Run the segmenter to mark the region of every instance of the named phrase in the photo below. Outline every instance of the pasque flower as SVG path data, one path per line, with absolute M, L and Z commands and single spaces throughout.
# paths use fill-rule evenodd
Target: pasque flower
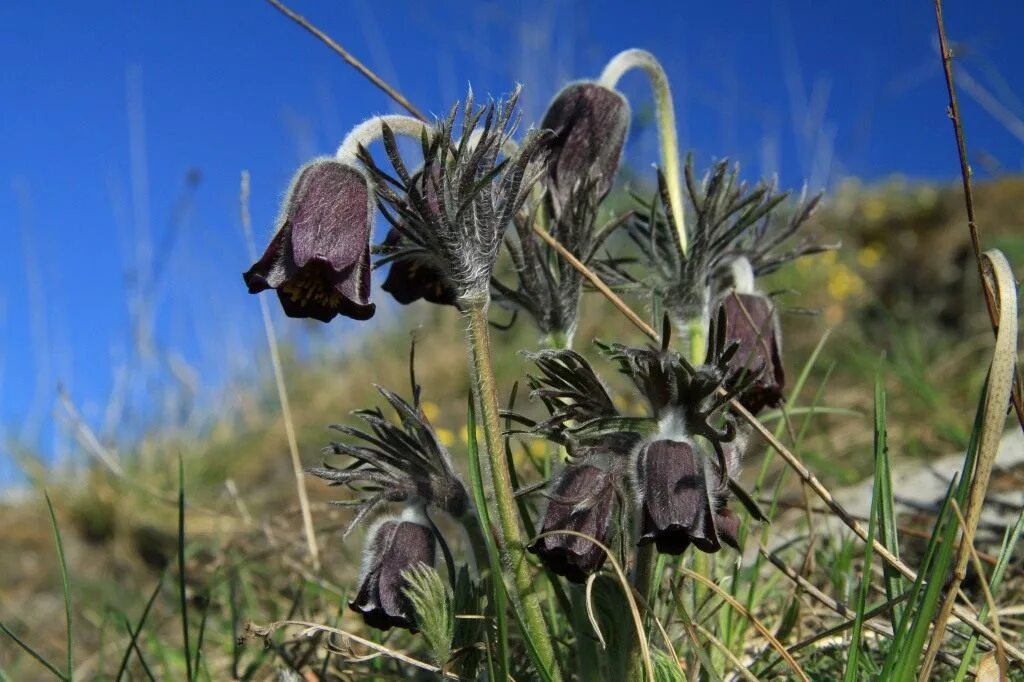
M 781 357 L 781 333 L 774 303 L 767 296 L 757 293 L 740 293 L 734 289 L 725 294 L 719 302 L 719 308 L 724 314 L 726 322 L 726 338 L 728 342 L 737 343 L 738 348 L 729 363 L 730 371 L 735 375 L 758 373 L 757 379 L 738 398 L 745 408 L 755 415 L 766 407 L 774 407 L 782 403 L 785 380 L 784 369 Z
M 593 538 L 607 547 L 610 543 L 616 496 L 613 473 L 589 463 L 569 464 L 558 478 L 543 518 L 541 536 L 527 549 L 537 555 L 549 569 L 575 583 L 584 583 L 589 575 L 599 570 L 604 563 L 607 554 L 602 548 L 586 538 L 566 533 L 543 534 L 553 531 L 573 531 Z
M 366 175 L 356 167 L 331 158 L 321 158 L 306 164 L 296 175 L 291 185 L 280 217 L 278 230 L 263 255 L 243 276 L 250 294 L 275 288 L 286 314 L 291 317 L 306 317 L 328 322 L 339 314 L 359 320 L 369 319 L 376 308 L 370 301 L 370 259 L 369 241 L 372 229 L 373 211 L 372 191 Z
M 435 304 L 456 305 L 456 292 L 445 276 L 443 266 L 433 254 L 421 244 L 417 244 L 417 231 L 408 229 L 409 222 L 401 222 L 398 227 L 391 227 L 382 243 L 373 250 L 383 256 L 374 264 L 375 269 L 390 264 L 389 272 L 381 288 L 403 305 L 422 299 Z M 439 217 L 440 207 L 436 192 L 440 177 L 435 165 L 428 180 L 422 170 L 413 175 L 412 182 L 425 199 L 424 207 L 435 219 Z
M 727 343 L 724 316 L 721 312 L 711 330 L 707 364 L 694 367 L 668 349 L 667 339 L 661 349 L 625 347 L 617 344 L 604 347 L 647 398 L 658 423 L 657 431 L 636 449 L 632 475 L 640 513 L 640 544 L 653 542 L 661 553 L 680 554 L 691 544 L 701 551 L 712 553 L 721 549 L 722 543 L 737 547 L 738 519 L 726 507 L 733 478 L 737 475 L 742 444 L 733 418 L 725 408 L 733 397 L 741 396 L 759 375 L 756 371 L 739 378 L 732 371 L 730 363 L 738 347 L 736 343 Z M 666 321 L 663 334 L 668 338 L 669 326 Z M 724 395 L 718 390 L 723 387 L 727 389 Z
M 658 439 L 645 444 L 638 453 L 636 474 L 642 492 L 640 544 L 654 542 L 659 552 L 679 555 L 691 544 L 703 552 L 713 553 L 721 549 L 722 541 L 737 549 L 738 519 L 725 506 L 728 489 L 713 461 L 689 438 L 681 437 L 677 439 Z
M 402 573 L 421 564 L 433 566 L 436 553 L 436 540 L 430 524 L 421 510 L 409 507 L 399 518 L 390 518 L 379 522 L 370 530 L 365 547 L 359 585 L 356 595 L 349 603 L 351 609 L 361 614 L 367 625 L 383 630 L 398 627 L 417 632 L 415 611 L 411 602 L 404 592 L 408 583 Z
M 581 583 L 603 566 L 607 553 L 591 540 L 577 535 L 550 531 L 571 531 L 585 535 L 609 547 L 615 534 L 614 519 L 618 511 L 629 453 L 640 439 L 639 435 L 627 429 L 635 423 L 621 416 L 603 384 L 584 357 L 572 350 L 564 349 L 527 354 L 542 373 L 530 376 L 531 397 L 543 401 L 551 416 L 540 423 L 517 417 L 533 431 L 567 447 L 571 459 L 553 482 L 539 538 L 527 548 L 539 557 L 549 569 L 573 582 Z
M 583 81 L 570 84 L 561 90 L 550 104 L 541 122 L 541 128 L 551 130 L 554 134 L 548 144 L 549 154 L 547 177 L 545 181 L 556 217 L 568 206 L 570 197 L 580 186 L 590 181 L 594 182 L 593 191 L 599 202 L 609 192 L 617 172 L 629 125 L 630 109 L 627 100 L 618 92 L 594 82 Z

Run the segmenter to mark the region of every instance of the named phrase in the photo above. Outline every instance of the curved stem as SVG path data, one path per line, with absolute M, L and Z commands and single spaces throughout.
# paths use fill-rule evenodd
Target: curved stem
M 389 115 L 375 116 L 359 124 L 347 134 L 336 152 L 336 158 L 347 163 L 355 164 L 358 150 L 360 145 L 365 146 L 383 136 L 382 125 L 386 123 L 395 134 L 419 140 L 425 130 L 429 136 L 431 129 L 425 122 L 409 116 L 393 114 Z
M 668 78 L 660 63 L 652 54 L 644 50 L 630 49 L 620 53 L 610 60 L 601 74 L 600 84 L 613 89 L 624 74 L 635 68 L 641 68 L 648 78 L 655 96 L 662 163 L 669 194 L 670 208 L 677 233 L 681 251 L 685 254 L 687 247 L 687 238 L 683 208 L 682 183 L 680 172 L 678 145 L 673 100 Z
M 479 407 L 486 454 L 481 460 L 481 468 L 485 478 L 489 478 L 491 484 L 485 487 L 486 502 L 497 515 L 496 534 L 504 577 L 513 606 L 521 611 L 521 621 L 527 637 L 531 640 L 540 664 L 544 666 L 553 680 L 560 680 L 560 675 L 555 661 L 553 647 L 525 557 L 525 545 L 516 507 L 509 468 L 504 452 L 497 390 L 492 368 L 487 314 L 489 299 L 463 301 L 463 308 L 467 321 L 472 389 Z

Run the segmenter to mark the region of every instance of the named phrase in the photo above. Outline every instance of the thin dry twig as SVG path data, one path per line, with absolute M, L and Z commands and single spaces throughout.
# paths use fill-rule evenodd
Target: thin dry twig
M 266 0 L 275 8 L 323 42 L 351 66 L 364 76 L 415 117 L 422 121 L 427 121 L 426 116 L 403 96 L 341 46 L 303 17 L 277 0 Z
M 315 570 L 319 572 L 320 568 L 319 553 L 297 442 L 276 336 L 266 298 L 261 296 L 259 300 L 279 399 L 281 405 L 284 424 L 303 522 L 308 551 Z M 240 196 L 241 220 L 251 260 L 255 261 L 257 257 L 249 210 L 249 175 L 247 171 L 243 171 L 241 179 Z
M 340 629 L 305 621 L 295 620 L 284 620 L 271 623 L 265 626 L 259 626 L 251 622 L 246 624 L 245 632 L 247 636 L 256 637 L 266 640 L 275 632 L 280 629 L 293 626 L 306 628 L 301 635 L 309 636 L 315 633 L 323 633 L 336 635 L 342 637 L 346 641 L 357 643 L 379 653 L 432 673 L 438 673 L 449 679 L 460 679 L 454 673 L 444 672 L 438 667 Z
M 957 146 L 963 187 L 969 234 L 979 276 L 981 280 L 993 333 L 998 333 L 998 317 L 995 296 L 985 276 L 982 254 L 975 214 L 971 179 L 972 171 L 969 162 L 952 69 L 952 53 L 945 32 L 941 0 L 934 0 L 934 4 L 940 51 L 949 100 L 947 113 L 952 123 Z M 1014 371 L 1014 382 L 1011 398 L 1022 430 L 1024 430 L 1024 397 L 1020 370 L 1018 366 Z

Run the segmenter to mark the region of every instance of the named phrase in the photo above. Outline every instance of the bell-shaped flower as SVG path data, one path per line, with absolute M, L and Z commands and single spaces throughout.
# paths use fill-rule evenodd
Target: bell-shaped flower
M 554 135 L 548 146 L 550 151 L 547 183 L 556 215 L 560 214 L 570 203 L 570 197 L 582 185 L 593 183 L 592 189 L 598 202 L 609 192 L 617 172 L 629 125 L 630 109 L 627 100 L 617 91 L 594 82 L 583 81 L 569 84 L 561 90 L 550 104 L 541 123 L 541 128 L 553 131 Z
M 679 555 L 691 544 L 703 552 L 714 553 L 720 550 L 722 541 L 737 548 L 738 518 L 725 508 L 727 489 L 711 461 L 691 439 L 676 440 L 661 439 L 647 443 L 639 450 L 636 465 L 636 487 L 640 496 L 641 512 L 640 544 L 654 542 L 660 553 Z
M 428 520 L 420 509 L 408 508 L 401 517 L 383 520 L 370 530 L 365 547 L 359 585 L 356 595 L 349 603 L 351 609 L 361 614 L 366 624 L 385 631 L 395 626 L 417 632 L 414 606 L 404 592 L 408 582 L 402 573 L 421 564 L 433 566 L 436 553 L 436 541 Z
M 613 532 L 612 520 L 616 497 L 613 474 L 590 463 L 572 464 L 565 468 L 558 479 L 543 519 L 540 538 L 528 547 L 529 551 L 537 555 L 549 569 L 575 583 L 584 583 L 588 576 L 601 569 L 606 557 L 605 551 L 591 540 L 569 533 L 543 534 L 553 531 L 570 531 L 591 537 L 608 547 Z
M 417 243 L 418 231 L 408 228 L 412 216 L 407 216 L 390 228 L 383 243 L 374 248 L 374 252 L 381 255 L 373 267 L 378 268 L 389 263 L 389 271 L 382 288 L 401 304 L 405 305 L 423 299 L 431 303 L 454 306 L 456 302 L 456 292 L 445 276 L 443 265 L 422 243 Z M 439 216 L 440 206 L 436 191 L 440 178 L 436 165 L 428 176 L 419 170 L 411 179 L 411 183 L 424 198 L 423 209 L 436 220 Z
M 392 261 L 388 274 L 381 288 L 388 293 L 399 303 L 405 305 L 423 299 L 431 303 L 454 306 L 456 302 L 456 295 L 454 290 L 447 282 L 442 271 L 428 258 L 411 255 Z M 400 237 L 397 231 L 392 228 L 385 237 L 385 245 L 397 243 Z
M 737 398 L 743 406 L 755 415 L 765 408 L 778 406 L 782 402 L 785 377 L 781 354 L 781 332 L 775 306 L 768 297 L 757 293 L 742 293 L 732 290 L 720 299 L 719 308 L 725 319 L 725 334 L 727 343 L 737 343 L 738 347 L 729 361 L 730 373 L 741 380 L 744 374 L 752 379 L 749 385 Z
M 243 276 L 250 294 L 275 288 L 286 315 L 293 317 L 306 317 L 328 322 L 339 314 L 358 320 L 368 319 L 375 313 L 375 306 L 370 300 L 370 239 L 374 213 L 372 188 L 366 175 L 356 167 L 331 158 L 320 158 L 307 164 L 295 175 L 279 220 L 279 228 L 263 255 Z

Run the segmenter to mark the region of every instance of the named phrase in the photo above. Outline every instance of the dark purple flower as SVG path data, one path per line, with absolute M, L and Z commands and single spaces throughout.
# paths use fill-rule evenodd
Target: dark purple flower
M 740 345 L 729 362 L 729 369 L 736 376 L 746 373 L 761 372 L 759 376 L 737 399 L 752 413 L 756 415 L 766 407 L 776 407 L 782 402 L 785 379 L 781 355 L 781 333 L 774 304 L 764 295 L 731 291 L 720 300 L 720 309 L 724 310 L 726 321 L 726 343 L 736 342 Z
M 290 188 L 278 231 L 263 255 L 243 276 L 251 294 L 275 288 L 284 310 L 289 317 L 307 317 L 327 322 L 339 314 L 358 320 L 368 319 L 374 314 L 375 306 L 370 300 L 370 254 L 369 245 L 373 216 L 372 191 L 366 176 L 359 169 L 331 158 L 313 160 L 298 172 Z
M 447 281 L 443 271 L 426 253 L 417 254 L 413 253 L 391 262 L 389 271 L 382 288 L 401 304 L 406 305 L 422 298 L 431 303 L 454 306 L 456 302 L 456 292 Z M 396 228 L 391 228 L 388 233 L 382 246 L 386 248 L 398 246 L 402 238 Z
M 579 183 L 594 182 L 598 202 L 611 189 L 618 167 L 629 124 L 630 112 L 628 103 L 624 97 L 614 90 L 593 82 L 577 82 L 564 87 L 549 105 L 541 124 L 541 128 L 552 130 L 555 134 L 549 145 L 548 183 L 557 212 L 567 206 L 571 195 Z
M 616 495 L 610 473 L 590 464 L 568 465 L 559 478 L 544 517 L 541 532 L 569 530 L 589 536 L 608 546 L 612 533 L 611 519 Z M 527 548 L 537 555 L 549 569 L 575 583 L 584 583 L 588 576 L 601 569 L 606 557 L 605 551 L 589 540 L 575 535 L 557 533 L 541 537 Z
M 642 447 L 637 460 L 637 484 L 641 497 L 641 517 L 640 544 L 655 542 L 658 552 L 679 555 L 691 544 L 703 552 L 714 553 L 721 549 L 721 542 L 737 547 L 738 518 L 725 507 L 726 486 L 721 485 L 721 475 L 705 461 L 705 457 L 692 442 L 675 440 L 656 440 Z M 706 465 L 711 473 L 710 480 L 706 472 Z
M 351 609 L 361 614 L 366 624 L 377 629 L 386 630 L 392 627 L 406 628 L 413 632 L 417 632 L 414 607 L 403 591 L 408 583 L 402 573 L 422 563 L 432 567 L 435 559 L 436 544 L 433 532 L 429 527 L 413 520 L 390 519 L 380 523 L 369 534 L 366 546 L 358 591 L 355 597 L 349 604 Z

